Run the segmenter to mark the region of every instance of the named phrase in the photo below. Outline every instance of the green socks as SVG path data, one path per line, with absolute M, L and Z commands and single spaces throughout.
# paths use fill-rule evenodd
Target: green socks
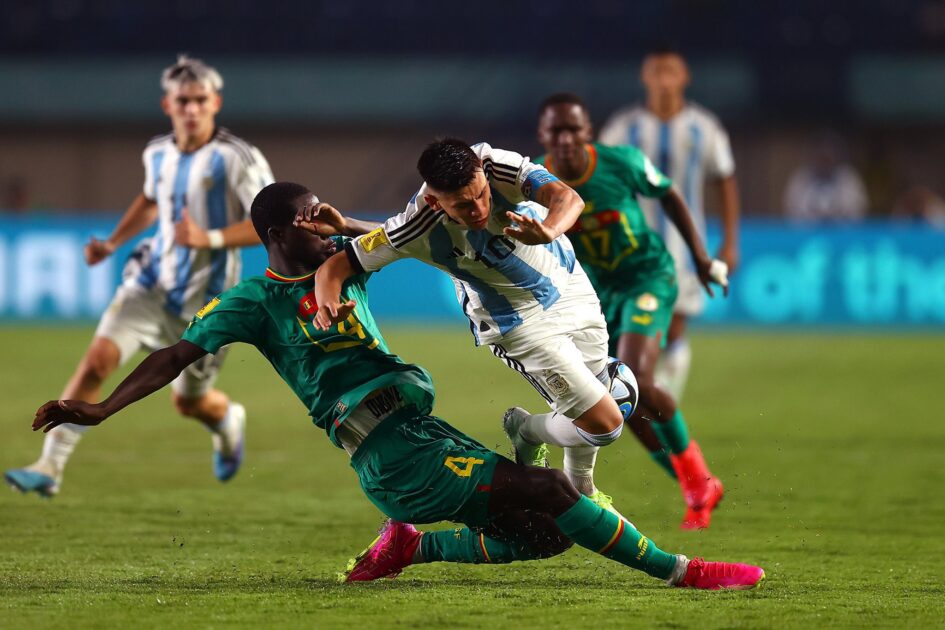
M 467 528 L 460 528 L 453 530 L 424 532 L 421 538 L 419 550 L 422 562 L 435 562 L 439 561 L 477 564 L 482 563 L 503 564 L 518 560 L 527 560 L 536 559 L 543 556 L 527 546 L 504 543 L 474 532 Z
M 677 409 L 672 419 L 664 423 L 653 421 L 651 423 L 653 429 L 662 444 L 673 454 L 679 454 L 685 451 L 690 442 L 687 425 L 681 411 Z
M 665 580 L 670 576 L 676 564 L 677 559 L 675 555 L 665 553 L 627 522 L 611 512 L 602 509 L 583 495 L 575 505 L 555 519 L 561 531 L 579 545 L 635 569 L 641 570 L 654 577 Z
M 661 467 L 666 471 L 671 478 L 677 479 L 677 476 L 670 460 L 669 452 L 665 447 L 659 451 L 651 452 L 649 453 L 651 458 Z

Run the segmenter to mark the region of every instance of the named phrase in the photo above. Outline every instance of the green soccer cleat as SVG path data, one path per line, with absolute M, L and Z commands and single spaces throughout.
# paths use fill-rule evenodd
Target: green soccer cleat
M 548 468 L 548 447 L 543 443 L 535 445 L 528 443 L 521 435 L 520 430 L 524 422 L 530 414 L 527 410 L 519 407 L 514 407 L 507 410 L 503 418 L 503 428 L 512 443 L 514 458 L 515 462 L 519 464 Z

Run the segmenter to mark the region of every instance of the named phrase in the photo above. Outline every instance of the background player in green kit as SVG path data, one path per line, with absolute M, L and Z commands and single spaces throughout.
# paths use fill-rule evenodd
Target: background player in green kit
M 267 275 L 246 280 L 215 298 L 198 312 L 179 343 L 150 355 L 100 404 L 69 400 L 49 401 L 38 410 L 32 428 L 48 430 L 66 422 L 92 426 L 171 382 L 187 366 L 228 343 L 243 342 L 254 345 L 269 361 L 310 412 L 314 424 L 325 430 L 332 443 L 347 450 L 366 496 L 390 518 L 377 541 L 348 567 L 348 581 L 367 580 L 395 574 L 413 562 L 504 562 L 545 557 L 562 552 L 574 542 L 674 585 L 709 589 L 754 587 L 765 575 L 761 568 L 740 564 L 714 563 L 665 553 L 622 518 L 597 506 L 577 491 L 562 472 L 513 464 L 431 414 L 435 392 L 428 373 L 390 353 L 367 307 L 366 273 L 351 278 L 343 287 L 344 304 L 331 312 L 342 320 L 325 331 L 311 325 L 318 307 L 313 298 L 315 269 L 337 250 L 332 235 L 364 233 L 364 224 L 346 219 L 301 185 L 277 182 L 260 191 L 252 205 L 252 222 L 269 255 Z M 421 533 L 401 521 L 431 522 L 454 520 L 469 526 L 457 531 Z M 320 220 L 303 224 L 296 217 L 318 204 Z
M 685 239 L 704 288 L 712 295 L 712 281 L 722 286 L 727 294 L 727 281 L 724 263 L 710 259 L 689 215 L 685 202 L 666 177 L 637 148 L 626 146 L 614 147 L 591 143 L 593 130 L 584 101 L 572 93 L 550 95 L 541 105 L 539 113 L 538 138 L 548 154 L 535 160 L 576 190 L 585 202 L 585 209 L 569 234 L 577 255 L 600 298 L 610 334 L 610 352 L 633 369 L 639 385 L 639 411 L 628 422 L 656 460 L 679 479 L 687 505 L 682 528 L 704 528 L 710 524 L 711 511 L 723 497 L 722 483 L 709 472 L 697 443 L 689 438 L 687 425 L 671 394 L 655 383 L 654 371 L 672 316 L 677 289 L 674 261 L 660 236 L 649 227 L 636 196 L 660 198 L 665 211 Z

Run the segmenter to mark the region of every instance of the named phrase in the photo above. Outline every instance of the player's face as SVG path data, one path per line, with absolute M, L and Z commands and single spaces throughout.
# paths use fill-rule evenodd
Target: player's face
M 491 210 L 491 190 L 486 177 L 482 170 L 477 170 L 471 182 L 460 190 L 448 193 L 433 191 L 425 196 L 425 200 L 433 209 L 441 209 L 453 220 L 473 230 L 480 230 L 486 228 Z
M 674 98 L 680 98 L 689 82 L 689 71 L 684 59 L 679 54 L 660 54 L 658 55 L 650 55 L 645 58 L 641 71 L 641 80 L 648 95 L 659 99 Z
M 315 269 L 337 251 L 335 244 L 330 238 L 320 236 L 291 224 L 281 228 L 278 233 L 269 237 L 278 240 L 283 251 L 288 259 L 310 269 Z M 297 210 L 318 204 L 318 199 L 314 194 L 310 193 L 300 197 L 295 203 Z
M 220 94 L 204 83 L 194 82 L 187 82 L 175 86 L 169 89 L 162 100 L 162 107 L 171 120 L 176 136 L 188 139 L 206 138 L 213 132 L 215 116 L 219 111 L 222 103 Z
M 572 104 L 555 104 L 545 108 L 539 120 L 538 133 L 538 140 L 556 164 L 570 164 L 577 160 L 581 155 L 584 145 L 592 141 L 593 130 L 587 113 L 580 105 Z

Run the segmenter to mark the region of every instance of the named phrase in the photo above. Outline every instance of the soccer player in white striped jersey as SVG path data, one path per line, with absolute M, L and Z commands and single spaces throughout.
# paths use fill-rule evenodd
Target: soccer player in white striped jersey
M 64 390 L 61 398 L 96 402 L 104 379 L 140 349 L 154 350 L 176 342 L 197 310 L 213 297 L 237 283 L 240 277 L 240 247 L 260 243 L 248 215 L 255 195 L 274 180 L 269 165 L 259 150 L 214 123 L 221 106 L 223 81 L 218 71 L 199 60 L 183 56 L 161 74 L 162 110 L 171 120 L 173 132 L 150 140 L 143 154 L 145 177 L 143 190 L 131 203 L 109 238 L 103 241 L 92 238 L 84 250 L 88 264 L 95 265 L 157 221 L 157 233 L 135 250 L 124 269 L 124 280 L 99 323 L 92 342 Z M 242 457 L 246 409 L 213 386 L 226 349 L 191 366 L 172 383 L 172 401 L 179 414 L 201 421 L 212 434 L 214 473 L 223 482 L 237 473 Z M 59 492 L 64 468 L 85 428 L 66 424 L 47 433 L 39 461 L 22 469 L 7 470 L 4 478 L 17 490 L 49 497 Z
M 639 148 L 656 166 L 679 186 L 703 241 L 706 237 L 703 195 L 706 181 L 718 184 L 723 232 L 722 242 L 716 257 L 727 264 L 729 272 L 734 272 L 739 260 L 738 234 L 739 202 L 734 160 L 726 131 L 712 113 L 684 97 L 690 79 L 689 70 L 683 55 L 675 48 L 663 47 L 651 51 L 644 57 L 640 76 L 646 93 L 646 103 L 618 110 L 602 127 L 599 138 L 602 144 L 615 145 L 628 144 Z M 655 377 L 669 389 L 677 401 L 681 400 L 690 367 L 691 353 L 685 333 L 689 318 L 699 316 L 704 310 L 704 294 L 685 242 L 680 233 L 662 212 L 655 199 L 639 199 L 649 224 L 661 235 L 676 263 L 679 293 L 663 354 Z
M 596 293 L 582 269 L 564 232 L 573 224 L 585 205 L 576 193 L 548 171 L 519 154 L 478 144 L 473 147 L 452 138 L 430 144 L 419 158 L 418 169 L 425 182 L 403 212 L 376 229 L 352 241 L 320 268 L 316 277 L 317 325 L 325 328 L 348 316 L 355 305 L 341 295 L 342 282 L 354 274 L 378 270 L 399 259 L 415 258 L 443 270 L 451 276 L 477 345 L 490 345 L 494 354 L 510 367 L 523 375 L 549 403 L 553 413 L 531 414 L 520 408 L 509 409 L 503 421 L 521 463 L 543 463 L 543 443 L 565 447 L 565 471 L 578 489 L 606 508 L 611 500 L 593 485 L 593 468 L 598 448 L 618 439 L 625 417 L 609 393 L 607 328 Z

